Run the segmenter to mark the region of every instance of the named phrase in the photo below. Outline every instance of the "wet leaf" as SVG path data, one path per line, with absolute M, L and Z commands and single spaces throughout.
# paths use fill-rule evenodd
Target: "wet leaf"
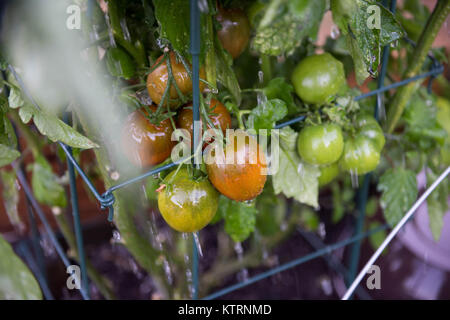
M 5 300 L 38 300 L 42 299 L 42 294 L 38 283 L 29 269 L 14 252 L 10 244 L 0 235 L 0 299 Z
M 219 208 L 218 213 L 225 221 L 225 230 L 235 242 L 241 242 L 247 239 L 254 230 L 256 222 L 256 215 L 258 212 L 254 205 L 243 202 L 237 202 L 229 199 L 223 196 L 221 196 L 219 200 Z
M 240 87 L 234 71 L 232 67 L 233 61 L 231 57 L 223 48 L 219 41 L 216 39 L 215 43 L 216 57 L 215 55 L 216 64 L 217 80 L 230 91 L 237 105 L 240 105 L 241 101 L 241 96 Z
M 279 78 L 274 78 L 270 80 L 266 87 L 262 89 L 268 100 L 275 99 L 279 99 L 285 102 L 288 109 L 288 114 L 297 114 L 299 111 L 299 107 L 294 103 L 293 94 L 292 96 L 293 90 L 293 86 L 287 82 L 283 77 L 277 77 Z
M 331 7 L 334 21 L 339 27 L 342 33 L 347 39 L 347 46 L 354 62 L 358 83 L 361 84 L 368 75 L 376 76 L 381 55 L 382 47 L 396 41 L 404 36 L 404 31 L 394 15 L 387 9 L 375 1 L 357 0 L 331 0 Z M 365 64 L 365 71 L 361 68 Z
M 318 179 L 320 172 L 318 167 L 303 162 L 298 155 L 296 149 L 297 133 L 288 126 L 280 130 L 280 143 L 279 166 L 278 171 L 273 176 L 273 183 L 275 194 L 283 193 L 287 198 L 293 198 L 302 203 L 310 205 L 316 208 L 318 207 Z
M 47 161 L 43 156 L 39 156 L 36 160 L 32 165 L 32 189 L 35 196 L 37 200 L 41 203 L 51 206 L 65 207 L 67 204 L 66 194 L 64 188 L 60 183 L 58 177 L 53 173 L 51 165 Z
M 266 183 L 266 185 L 261 195 L 258 196 L 256 200 L 256 207 L 258 210 L 258 214 L 256 218 L 256 226 L 258 230 L 262 235 L 267 236 L 271 236 L 275 234 L 281 230 L 281 225 L 284 220 L 286 213 L 286 203 L 285 199 L 281 197 L 277 197 L 274 193 L 273 188 L 270 183 Z
M 272 16 L 271 21 L 261 21 L 256 29 L 256 34 L 251 44 L 252 48 L 260 53 L 268 55 L 277 56 L 284 54 L 290 54 L 299 46 L 305 37 L 316 38 L 319 25 L 325 11 L 326 1 L 322 0 L 311 1 L 295 0 L 282 2 L 279 6 L 275 6 L 271 3 L 265 7 L 268 12 L 263 13 L 264 16 Z
M 24 103 L 24 101 L 21 96 L 20 91 L 16 86 L 10 85 L 10 91 L 8 99 L 9 107 L 15 109 L 23 105 Z
M 257 133 L 260 129 L 264 129 L 268 130 L 268 134 L 270 134 L 270 130 L 274 128 L 276 122 L 284 118 L 287 114 L 287 107 L 285 102 L 279 99 L 270 99 L 272 100 L 263 99 L 263 101 L 256 107 L 252 109 L 250 114 L 248 118 L 248 128 L 256 129 Z
M 395 226 L 403 217 L 413 204 L 417 197 L 418 192 L 415 173 L 410 170 L 399 167 L 397 168 L 387 170 L 380 178 L 378 185 L 377 190 L 382 192 L 380 203 L 381 206 L 384 211 L 384 216 L 386 220 L 391 226 Z

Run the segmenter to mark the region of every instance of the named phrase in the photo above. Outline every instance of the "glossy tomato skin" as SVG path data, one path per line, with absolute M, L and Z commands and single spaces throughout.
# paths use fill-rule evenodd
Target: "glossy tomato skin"
M 338 162 L 336 162 L 331 164 L 323 166 L 320 167 L 320 175 L 318 180 L 319 184 L 319 188 L 326 185 L 336 178 L 339 173 L 339 167 Z
M 218 128 L 221 128 L 224 135 L 227 129 L 231 128 L 231 118 L 230 114 L 224 105 L 219 101 L 215 99 L 211 99 L 209 106 L 212 113 L 209 117 L 213 125 Z M 177 127 L 183 129 L 188 130 L 192 140 L 193 130 L 193 117 L 192 102 L 191 104 L 186 105 L 178 112 L 177 121 Z M 206 125 L 208 129 L 212 129 L 208 122 Z
M 379 151 L 381 151 L 385 143 L 385 139 L 384 134 L 380 126 L 374 117 L 367 115 L 359 115 L 356 120 L 356 125 L 359 133 L 371 139 Z
M 175 169 L 164 179 L 169 183 L 163 190 L 158 193 L 158 208 L 165 221 L 174 229 L 180 232 L 195 232 L 205 227 L 213 218 L 218 208 L 219 194 L 206 178 L 199 181 L 192 180 L 186 168 L 181 168 L 177 174 Z
M 308 126 L 301 130 L 298 137 L 297 144 L 297 149 L 300 156 L 308 163 L 318 165 L 323 165 L 330 164 L 337 161 L 340 157 L 342 153 L 344 145 L 344 142 L 341 128 L 335 124 L 325 124 L 321 125 Z
M 380 152 L 375 145 L 371 139 L 363 135 L 357 135 L 354 137 L 350 137 L 345 143 L 344 151 L 341 159 L 340 160 L 340 165 L 343 170 L 359 175 L 365 174 L 374 170 L 378 166 L 380 158 Z
M 250 23 L 245 13 L 239 9 L 219 9 L 219 12 L 216 17 L 217 21 L 221 24 L 222 28 L 218 32 L 218 37 L 221 42 L 224 49 L 229 52 L 234 59 L 241 55 L 247 46 L 250 38 Z
M 164 61 L 147 76 L 147 89 L 150 97 L 155 105 L 159 105 L 161 101 L 168 82 L 169 76 L 166 62 Z M 178 62 L 174 53 L 170 51 L 169 55 L 170 63 L 173 75 L 177 85 L 183 95 L 188 96 L 192 95 L 192 81 L 187 70 L 181 62 Z M 170 107 L 178 107 L 181 102 L 174 84 L 172 84 L 169 91 L 170 101 Z M 204 68 L 200 68 L 200 79 L 206 79 Z M 158 65 L 163 58 L 164 60 L 164 54 L 158 58 L 153 66 Z M 200 91 L 203 91 L 205 85 L 201 80 L 199 83 Z
M 164 161 L 170 154 L 175 142 L 171 141 L 171 136 L 173 132 L 169 119 L 164 120 L 158 125 L 152 124 L 148 118 L 142 114 L 147 112 L 142 108 L 131 113 L 126 120 L 122 133 L 122 146 L 128 159 L 137 166 L 143 168 L 156 165 Z M 149 107 L 153 112 L 157 109 L 154 105 Z
M 213 162 L 206 151 L 206 166 L 208 175 L 211 182 L 218 191 L 229 198 L 236 201 L 244 201 L 253 199 L 261 193 L 264 187 L 267 177 L 267 163 L 265 155 L 261 148 L 255 139 L 242 130 L 237 130 L 228 135 L 228 141 L 234 141 L 234 144 L 229 143 L 225 146 L 223 163 Z M 226 163 L 227 156 L 235 160 L 231 163 Z
M 322 104 L 326 102 L 339 91 L 339 90 L 346 82 L 343 64 L 328 53 L 323 53 L 309 56 L 302 60 L 295 68 L 291 77 L 296 93 L 304 102 L 312 104 Z

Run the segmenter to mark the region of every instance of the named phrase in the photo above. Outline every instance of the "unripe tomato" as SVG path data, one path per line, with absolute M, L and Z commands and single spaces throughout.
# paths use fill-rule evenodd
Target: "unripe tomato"
M 340 165 L 343 170 L 348 171 L 355 174 L 360 175 L 367 173 L 374 170 L 378 165 L 380 158 L 380 153 L 376 146 L 371 139 L 363 135 L 357 135 L 354 137 L 350 137 L 345 143 L 343 155 L 340 161 Z
M 365 115 L 359 115 L 356 120 L 356 127 L 360 134 L 365 136 L 372 140 L 378 150 L 381 151 L 385 143 L 385 139 L 384 134 L 380 126 L 373 116 Z
M 146 167 L 155 165 L 164 161 L 170 154 L 175 142 L 171 141 L 171 137 L 173 129 L 168 118 L 157 125 L 153 124 L 143 113 L 147 114 L 144 108 L 129 114 L 122 132 L 122 146 L 128 159 L 138 167 Z M 157 109 L 154 105 L 149 107 L 153 112 Z
M 159 105 L 161 101 L 169 79 L 168 69 L 165 60 L 149 74 L 147 78 L 147 88 L 149 95 L 153 102 L 155 104 Z M 188 96 L 192 96 L 192 81 L 187 70 L 181 62 L 178 62 L 174 53 L 170 51 L 169 55 L 170 63 L 174 79 L 180 90 L 183 95 Z M 174 83 L 172 83 L 168 95 L 170 98 L 170 106 L 175 107 L 179 106 L 181 102 Z M 200 68 L 200 73 L 199 75 L 202 80 L 206 78 L 204 68 Z M 164 54 L 158 58 L 153 66 L 157 65 L 164 57 Z M 203 91 L 205 85 L 201 80 L 199 83 L 200 91 Z M 165 103 L 167 103 L 166 99 Z
M 302 60 L 295 68 L 292 74 L 292 81 L 296 93 L 304 102 L 312 104 L 322 104 L 326 102 L 339 91 L 339 90 L 346 82 L 343 64 L 328 53 L 309 56 Z
M 209 107 L 212 113 L 209 117 L 213 125 L 218 128 L 221 128 L 225 135 L 226 129 L 231 128 L 231 118 L 230 114 L 224 105 L 219 101 L 215 99 L 211 99 Z M 188 130 L 190 134 L 190 138 L 192 139 L 193 131 L 193 116 L 192 103 L 189 103 L 180 110 L 177 117 L 177 127 L 179 128 Z M 212 129 L 208 122 L 206 125 L 208 129 Z
M 344 142 L 341 128 L 335 124 L 324 124 L 322 125 L 308 126 L 301 130 L 298 137 L 297 144 L 297 149 L 300 156 L 307 162 L 311 164 L 321 165 L 330 164 L 337 161 L 341 156 L 344 146 Z
M 134 76 L 135 72 L 135 66 L 134 62 L 127 52 L 119 48 L 109 48 L 106 53 L 106 62 L 107 68 L 111 75 L 118 77 L 121 77 L 127 80 Z
M 233 58 L 237 58 L 245 49 L 248 43 L 250 35 L 250 23 L 245 13 L 239 9 L 231 9 L 227 10 L 223 9 L 219 9 L 219 12 L 216 17 L 222 27 L 218 32 L 218 37 L 221 42 L 224 49 L 230 53 Z
M 244 201 L 253 199 L 261 193 L 264 187 L 266 180 L 267 163 L 265 155 L 258 144 L 255 139 L 242 130 L 237 130 L 228 136 L 229 143 L 226 144 L 224 152 L 225 160 L 221 163 L 213 162 L 207 154 L 206 161 L 206 166 L 209 178 L 211 182 L 217 190 L 229 198 L 236 201 Z M 234 156 L 234 163 L 226 163 L 227 154 Z M 234 141 L 234 143 L 229 142 Z
M 326 185 L 336 178 L 336 177 L 339 173 L 339 167 L 338 162 L 336 162 L 329 165 L 321 166 L 320 169 L 320 175 L 318 180 L 319 184 L 319 188 Z
M 169 183 L 163 190 L 158 193 L 158 208 L 165 221 L 174 229 L 181 232 L 195 232 L 205 227 L 213 218 L 218 208 L 219 197 L 218 193 L 207 179 L 196 181 L 191 178 L 186 168 L 182 168 L 177 172 L 173 171 L 164 179 Z

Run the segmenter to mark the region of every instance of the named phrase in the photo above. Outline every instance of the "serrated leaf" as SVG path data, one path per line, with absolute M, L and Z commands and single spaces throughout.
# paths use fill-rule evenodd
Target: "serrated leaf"
M 59 182 L 58 177 L 53 173 L 51 165 L 47 161 L 43 156 L 39 156 L 36 160 L 32 165 L 32 189 L 35 196 L 37 200 L 41 203 L 51 206 L 65 207 L 67 204 L 66 194 L 64 188 Z
M 347 38 L 347 46 L 354 62 L 357 79 L 359 85 L 369 74 L 376 76 L 381 54 L 382 47 L 396 41 L 404 36 L 404 31 L 394 15 L 387 9 L 374 1 L 358 0 L 331 0 L 331 6 L 334 22 L 338 25 L 342 32 Z M 361 68 L 364 63 L 366 71 Z M 373 10 L 375 5 L 378 10 Z M 379 21 L 379 25 L 375 22 Z
M 20 157 L 20 152 L 6 145 L 0 144 L 0 167 L 2 167 L 9 164 L 15 160 L 19 157 Z
M 42 294 L 38 283 L 29 269 L 14 252 L 10 244 L 0 235 L 0 299 L 5 300 L 38 300 L 42 299 Z
M 429 225 L 435 241 L 438 241 L 441 235 L 444 221 L 443 220 L 444 215 L 447 213 L 448 207 L 448 203 L 447 198 L 449 194 L 449 185 L 446 181 L 442 181 L 436 189 L 431 193 L 427 199 L 427 204 L 429 219 Z M 427 173 L 427 184 L 430 185 L 438 178 L 438 174 L 434 173 L 430 168 Z
M 257 210 L 254 205 L 242 202 L 237 202 L 229 199 L 223 196 L 221 196 L 219 200 L 219 214 L 225 221 L 225 230 L 235 242 L 241 242 L 247 239 L 252 232 L 253 232 L 255 227 Z
M 13 226 L 19 230 L 23 230 L 24 225 L 20 218 L 18 211 L 19 191 L 18 193 L 19 188 L 16 182 L 16 175 L 14 171 L 8 171 L 2 170 L 0 173 L 0 177 L 3 188 L 2 194 L 2 198 L 4 202 L 4 206 L 9 220 Z
M 380 178 L 377 189 L 382 192 L 380 200 L 380 204 L 384 212 L 384 216 L 386 220 L 391 226 L 395 226 L 403 217 L 413 204 L 417 197 L 418 192 L 415 173 L 410 170 L 402 168 L 388 169 Z
M 285 79 L 281 77 L 277 77 L 279 78 L 274 78 L 270 80 L 266 87 L 262 89 L 264 93 L 268 100 L 275 99 L 279 99 L 285 102 L 288 109 L 288 114 L 297 114 L 300 108 L 294 103 L 293 94 L 292 96 L 293 91 L 293 87 L 291 84 L 287 83 Z
M 260 99 L 262 100 L 258 106 L 252 109 L 250 114 L 248 118 L 248 127 L 257 130 L 264 129 L 268 130 L 268 135 L 270 132 L 270 130 L 274 128 L 276 122 L 284 118 L 287 114 L 287 107 L 285 102 L 279 99 L 273 99 L 269 100 L 265 99 Z
M 280 130 L 280 141 L 279 164 L 278 170 L 272 177 L 275 194 L 283 193 L 288 198 L 292 197 L 298 201 L 312 206 L 318 208 L 318 178 L 320 174 L 320 169 L 316 166 L 311 165 L 303 162 L 297 153 L 296 148 L 297 133 L 288 126 Z
M 24 106 L 19 110 L 19 114 L 22 120 L 26 124 L 32 117 L 35 125 L 41 134 L 47 136 L 52 142 L 60 141 L 70 146 L 75 148 L 88 149 L 98 147 L 98 145 L 94 143 L 58 118 L 52 114 L 38 109 L 31 106 Z
M 8 97 L 8 101 L 9 107 L 15 109 L 24 105 L 24 101 L 21 96 L 20 90 L 16 87 L 14 86 L 10 86 L 10 92 Z

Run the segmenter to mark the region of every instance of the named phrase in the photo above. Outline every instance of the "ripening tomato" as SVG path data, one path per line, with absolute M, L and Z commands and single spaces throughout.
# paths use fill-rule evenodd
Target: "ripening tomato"
M 230 114 L 224 105 L 219 101 L 215 99 L 211 99 L 209 107 L 211 113 L 209 116 L 212 124 L 217 128 L 221 128 L 222 131 L 225 135 L 226 129 L 231 128 L 231 118 Z M 193 134 L 193 117 L 192 102 L 182 108 L 179 112 L 177 118 L 177 127 L 179 128 L 188 130 L 191 138 Z M 209 123 L 206 123 L 207 129 L 212 129 Z
M 122 146 L 128 159 L 138 167 L 144 167 L 153 166 L 162 162 L 170 155 L 175 142 L 171 141 L 171 137 L 173 129 L 168 118 L 157 125 L 152 123 L 144 114 L 148 114 L 144 108 L 132 112 L 128 117 L 122 132 Z M 156 112 L 156 106 L 150 106 L 150 111 Z
M 242 130 L 237 130 L 228 135 L 228 142 L 225 147 L 222 162 L 212 160 L 212 155 L 207 154 L 205 159 L 207 171 L 210 181 L 219 192 L 231 199 L 237 201 L 244 201 L 253 199 L 261 193 L 264 187 L 267 177 L 267 163 L 265 155 L 261 148 L 255 139 Z M 220 158 L 217 154 L 213 156 Z
M 155 104 L 159 105 L 161 101 L 169 79 L 168 69 L 165 61 L 148 74 L 147 81 L 147 88 L 149 95 L 153 102 Z M 182 94 L 188 97 L 192 95 L 192 81 L 187 70 L 185 68 L 181 61 L 178 61 L 174 53 L 170 51 L 169 57 L 172 73 L 176 83 Z M 174 84 L 172 84 L 169 90 L 170 104 L 171 107 L 177 107 L 182 104 Z M 201 79 L 206 79 L 204 68 L 200 68 L 200 73 L 199 75 Z M 164 57 L 162 54 L 156 61 L 152 67 L 158 65 Z M 200 91 L 203 91 L 205 84 L 201 80 L 199 83 Z
M 213 218 L 218 208 L 219 197 L 218 193 L 206 178 L 196 181 L 191 178 L 186 168 L 181 168 L 178 172 L 174 169 L 165 179 L 167 185 L 163 190 L 158 193 L 158 208 L 165 221 L 174 229 L 181 232 L 195 232 L 205 227 Z
M 321 165 L 330 164 L 337 161 L 340 157 L 342 153 L 344 145 L 344 142 L 341 128 L 335 124 L 323 124 L 321 125 L 308 126 L 300 131 L 297 142 L 297 149 L 300 156 L 307 162 L 311 164 Z
M 250 23 L 245 13 L 239 9 L 231 9 L 225 10 L 222 7 L 216 17 L 222 27 L 218 32 L 218 37 L 221 42 L 224 49 L 230 53 L 233 58 L 240 56 L 247 46 L 250 36 Z
M 346 82 L 343 64 L 328 53 L 310 55 L 302 60 L 295 68 L 292 74 L 292 81 L 296 93 L 304 102 L 312 104 L 321 104 L 326 103 L 329 99 L 335 95 Z

